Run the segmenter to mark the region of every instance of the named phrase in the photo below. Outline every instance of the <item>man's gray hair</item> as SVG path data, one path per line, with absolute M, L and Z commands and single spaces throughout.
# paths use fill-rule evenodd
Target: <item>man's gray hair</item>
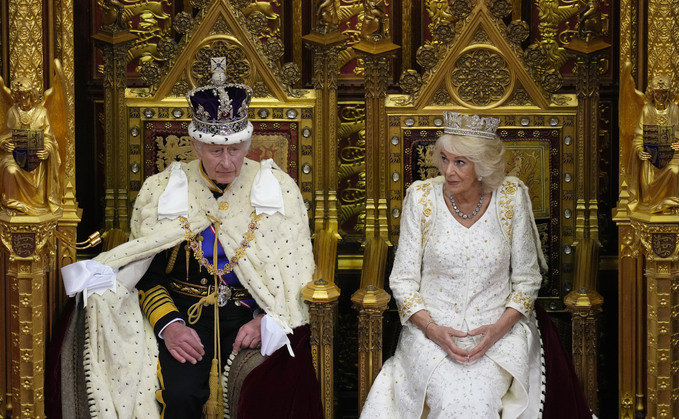
M 231 146 L 241 144 L 245 144 L 246 146 L 246 150 L 249 150 L 251 143 L 252 138 L 250 137 L 238 143 L 225 145 L 223 146 Z M 195 139 L 191 138 L 191 143 L 192 143 L 194 147 L 199 148 L 197 149 L 202 150 L 204 145 L 208 143 L 206 143 L 202 142 Z M 221 145 L 219 144 L 210 144 L 213 145 Z

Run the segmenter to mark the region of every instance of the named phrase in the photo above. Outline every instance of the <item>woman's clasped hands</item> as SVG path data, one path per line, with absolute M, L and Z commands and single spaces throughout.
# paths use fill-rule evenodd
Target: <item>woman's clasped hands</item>
M 453 328 L 439 325 L 435 323 L 432 323 L 426 327 L 425 333 L 426 337 L 434 342 L 438 345 L 452 358 L 460 362 L 464 362 L 465 363 L 470 361 L 469 353 L 470 352 L 459 347 L 455 342 L 453 338 L 465 338 L 468 336 L 468 332 L 459 331 Z
M 426 328 L 425 333 L 426 337 L 433 341 L 443 349 L 452 358 L 460 362 L 467 363 L 472 362 L 482 357 L 504 334 L 501 327 L 496 324 L 484 325 L 467 332 L 462 331 L 449 327 L 439 325 L 432 323 Z

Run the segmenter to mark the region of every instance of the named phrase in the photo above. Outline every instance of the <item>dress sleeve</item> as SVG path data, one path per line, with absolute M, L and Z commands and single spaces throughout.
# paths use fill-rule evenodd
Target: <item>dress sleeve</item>
M 421 268 L 424 243 L 433 217 L 431 199 L 432 187 L 425 188 L 418 184 L 413 184 L 407 191 L 403 206 L 398 246 L 393 267 L 389 280 L 391 288 L 398 310 L 401 322 L 404 326 L 410 317 L 416 312 L 426 308 L 423 298 L 420 294 Z
M 516 179 L 516 189 L 509 200 L 514 208 L 506 208 L 504 215 L 508 217 L 512 214 L 513 218 L 511 223 L 512 227 L 510 234 L 511 252 L 511 270 L 510 277 L 512 289 L 505 306 L 514 308 L 526 316 L 531 314 L 541 285 L 542 277 L 540 270 L 540 257 L 541 253 L 540 242 L 534 220 L 531 203 L 527 188 L 520 180 Z

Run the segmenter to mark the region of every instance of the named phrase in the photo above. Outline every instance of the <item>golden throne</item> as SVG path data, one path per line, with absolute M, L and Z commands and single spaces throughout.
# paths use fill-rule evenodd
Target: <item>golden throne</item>
M 455 25 L 454 33 L 439 31 L 433 40 L 419 47 L 417 55 L 422 72 L 407 69 L 400 77 L 401 94 L 385 95 L 382 113 L 366 120 L 366 130 L 374 124 L 374 132 L 366 132 L 367 148 L 380 149 L 373 157 L 372 164 L 380 169 L 379 186 L 385 188 L 384 212 L 375 217 L 377 236 L 368 239 L 363 261 L 364 265 L 360 291 L 351 298 L 359 312 L 359 411 L 381 364 L 383 344 L 393 344 L 394 336 L 382 336 L 381 312 L 387 311 L 387 319 L 396 317 L 385 294 L 386 246 L 398 244 L 400 213 L 405 190 L 413 181 L 439 175 L 432 161 L 433 143 L 443 132 L 443 111 L 453 111 L 501 117 L 498 133 L 506 148 L 507 174 L 519 177 L 528 186 L 544 252 L 550 269 L 544 278 L 539 300 L 551 313 L 565 313 L 572 309 L 564 303 L 564 297 L 579 284 L 584 289 L 592 278 L 586 275 L 592 261 L 583 257 L 593 250 L 584 245 L 579 245 L 577 259 L 575 243 L 583 241 L 584 208 L 593 204 L 585 194 L 584 181 L 588 176 L 583 162 L 588 159 L 583 133 L 578 131 L 582 99 L 574 95 L 559 94 L 532 71 L 520 46 L 526 34 L 516 30 L 520 22 L 502 23 L 497 20 L 501 14 L 493 3 L 477 2 Z M 430 27 L 452 27 L 453 22 L 440 16 Z M 579 342 L 573 341 L 574 355 L 582 355 Z M 582 359 L 576 359 L 579 374 L 584 370 Z M 596 391 L 596 377 L 586 385 Z M 574 325 L 574 336 L 582 334 L 583 329 Z M 591 325 L 586 333 L 596 333 Z M 596 405 L 596 395 L 588 400 Z M 385 348 L 385 356 L 389 355 L 390 348 Z M 380 85 L 373 79 L 369 85 Z

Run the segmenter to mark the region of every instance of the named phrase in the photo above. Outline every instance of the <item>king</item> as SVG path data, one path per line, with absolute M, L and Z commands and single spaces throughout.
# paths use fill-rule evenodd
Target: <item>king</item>
M 223 59 L 214 58 L 212 82 L 186 93 L 193 116 L 188 129 L 196 159 L 187 163 L 177 162 L 145 181 L 136 200 L 131 225 L 131 240 L 77 267 L 64 269 L 67 290 L 73 294 L 82 291 L 87 299 L 89 345 L 98 342 L 88 368 L 91 413 L 118 412 L 121 417 L 146 416 L 151 410 L 164 418 L 220 417 L 225 412 L 234 412 L 240 417 L 277 417 L 322 418 L 320 392 L 311 359 L 309 315 L 300 290 L 312 277 L 314 266 L 307 213 L 296 182 L 270 160 L 258 162 L 246 158 L 254 129 L 247 116 L 253 90 L 243 84 L 225 84 Z M 111 277 L 110 290 L 91 295 L 93 278 Z M 233 395 L 232 375 L 245 376 L 238 395 Z

